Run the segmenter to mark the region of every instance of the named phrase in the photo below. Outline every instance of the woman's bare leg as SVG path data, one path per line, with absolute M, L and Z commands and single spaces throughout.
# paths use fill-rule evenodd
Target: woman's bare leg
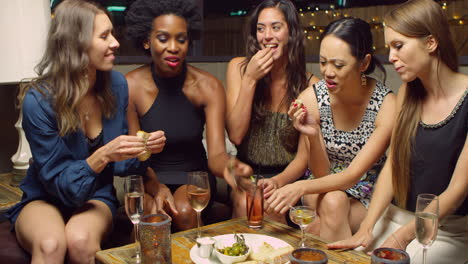
M 76 211 L 67 223 L 65 229 L 68 248 L 68 256 L 71 263 L 95 263 L 95 253 L 101 249 L 100 246 L 102 240 L 105 236 L 112 228 L 112 214 L 109 207 L 104 202 L 96 200 L 89 200 L 86 204 Z
M 320 237 L 330 242 L 345 239 L 351 237 L 351 230 L 349 220 L 350 202 L 345 192 L 341 191 L 332 191 L 319 196 L 317 207 L 317 212 L 320 218 Z
M 246 196 L 245 192 L 232 189 L 231 193 L 231 197 L 233 209 L 232 210 L 232 218 L 244 217 L 247 215 L 246 208 Z
M 53 205 L 41 200 L 37 200 L 29 203 L 22 209 L 15 224 L 16 236 L 19 243 L 25 250 L 31 253 L 32 257 L 31 264 L 45 264 L 64 263 L 65 254 L 67 249 L 65 235 L 65 224 L 61 212 Z
M 173 195 L 176 208 L 178 210 L 179 214 L 172 219 L 173 222 L 177 230 L 185 230 L 197 227 L 197 216 L 195 210 L 193 210 L 187 197 L 187 185 L 183 185 L 177 189 Z
M 359 201 L 353 198 L 350 198 L 350 205 L 349 218 L 348 216 L 350 226 L 352 233 L 353 234 L 359 230 L 360 225 L 365 217 L 367 213 L 367 208 Z

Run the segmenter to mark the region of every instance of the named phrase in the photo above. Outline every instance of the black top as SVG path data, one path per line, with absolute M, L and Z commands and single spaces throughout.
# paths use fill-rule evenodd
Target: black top
M 439 123 L 434 125 L 427 125 L 421 122 L 418 126 L 411 158 L 410 187 L 407 205 L 408 210 L 415 211 L 417 195 L 423 193 L 430 193 L 439 195 L 448 187 L 461 152 L 465 144 L 468 130 L 468 88 L 457 105 L 446 119 Z M 468 200 L 466 199 L 455 212 L 456 215 L 467 215 L 468 211 Z
M 89 152 L 90 154 L 94 153 L 97 149 L 104 145 L 104 140 L 102 130 L 101 130 L 98 136 L 97 135 L 94 139 L 87 137 L 88 147 Z
M 204 110 L 200 107 L 194 106 L 188 99 L 182 91 L 187 73 L 187 66 L 184 65 L 182 72 L 179 76 L 168 78 L 164 78 L 157 75 L 152 64 L 151 69 L 153 79 L 158 89 L 158 94 L 149 110 L 139 119 L 142 130 L 149 132 L 160 130 L 165 131 L 166 141 L 163 151 L 157 154 L 151 156 L 149 164 L 157 174 L 160 181 L 166 184 L 185 184 L 187 176 L 185 172 L 199 170 L 207 170 L 207 159 L 205 150 L 202 143 L 205 120 Z

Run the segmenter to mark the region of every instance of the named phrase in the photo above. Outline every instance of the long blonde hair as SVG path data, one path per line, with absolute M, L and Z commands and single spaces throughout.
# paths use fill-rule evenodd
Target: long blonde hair
M 434 37 L 438 43 L 437 52 L 439 67 L 442 62 L 455 72 L 458 71 L 458 60 L 452 38 L 450 34 L 449 25 L 447 20 L 440 6 L 432 0 L 411 0 L 404 3 L 385 15 L 384 22 L 386 27 L 390 27 L 397 32 L 408 37 L 421 39 L 425 39 L 430 36 Z M 407 84 L 406 91 L 401 109 L 392 137 L 391 160 L 393 179 L 393 189 L 397 205 L 406 209 L 407 198 L 410 184 L 410 167 L 412 147 L 417 128 L 420 121 L 422 102 L 426 96 L 426 92 L 420 79 L 417 78 Z
M 35 69 L 39 76 L 28 83 L 22 82 L 20 86 L 20 91 L 18 97 L 19 104 L 21 105 L 26 94 L 31 88 L 39 91 L 49 99 L 55 112 L 60 136 L 76 131 L 81 127 L 78 107 L 84 96 L 88 92 L 89 84 L 87 76 L 89 62 L 88 51 L 92 38 L 95 16 L 106 11 L 93 3 L 81 0 L 67 0 L 57 5 L 49 30 L 45 53 Z M 108 119 L 114 114 L 116 102 L 111 91 L 110 82 L 110 72 L 96 71 L 95 94 L 102 108 L 103 115 Z

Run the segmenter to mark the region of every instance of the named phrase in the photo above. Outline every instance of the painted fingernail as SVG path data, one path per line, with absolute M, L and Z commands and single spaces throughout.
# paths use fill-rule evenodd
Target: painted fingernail
M 295 107 L 297 107 L 297 104 L 292 105 Z

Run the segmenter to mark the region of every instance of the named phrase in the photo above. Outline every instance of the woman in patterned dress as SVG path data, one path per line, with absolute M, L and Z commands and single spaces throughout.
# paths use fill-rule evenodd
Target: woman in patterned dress
M 357 230 L 366 213 L 374 183 L 385 160 L 385 152 L 389 144 L 393 123 L 395 98 L 391 91 L 380 82 L 367 76 L 379 67 L 385 75 L 383 67 L 372 54 L 372 37 L 369 25 L 364 20 L 353 18 L 343 18 L 328 25 L 322 36 L 320 51 L 320 69 L 323 79 L 299 95 L 304 105 L 299 107 L 297 101 L 292 104 L 288 114 L 293 118 L 294 127 L 306 138 L 309 155 L 309 167 L 314 173 L 310 180 L 298 181 L 278 189 L 267 201 L 267 210 L 284 213 L 304 195 L 305 202 L 316 209 L 319 220 L 314 222 L 310 231 L 330 241 L 334 241 L 349 237 Z

